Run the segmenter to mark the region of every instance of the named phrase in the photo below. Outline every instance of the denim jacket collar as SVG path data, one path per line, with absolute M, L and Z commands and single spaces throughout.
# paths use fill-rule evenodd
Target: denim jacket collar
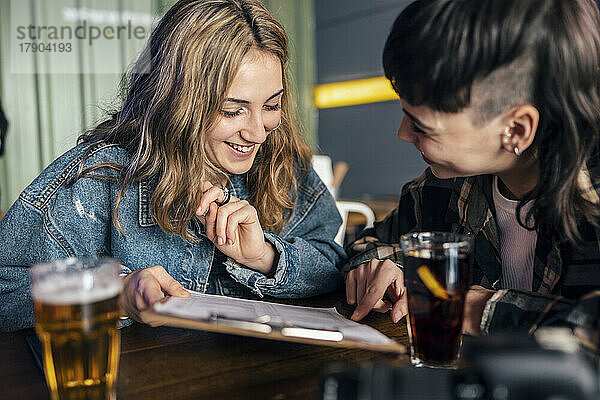
M 138 196 L 139 200 L 138 217 L 140 226 L 145 227 L 149 227 L 157 225 L 157 223 L 153 217 L 150 205 L 152 195 L 156 186 L 154 179 L 146 179 L 138 181 Z M 232 175 L 228 184 L 228 188 L 232 190 L 232 194 L 241 199 L 247 199 L 248 197 L 244 183 L 245 175 Z

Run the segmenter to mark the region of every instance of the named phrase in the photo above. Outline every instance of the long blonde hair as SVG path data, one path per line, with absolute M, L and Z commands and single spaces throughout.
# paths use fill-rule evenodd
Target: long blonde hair
M 206 133 L 217 119 L 228 89 L 245 56 L 254 49 L 274 55 L 280 60 L 283 71 L 282 121 L 278 129 L 271 133 L 261 146 L 247 177 L 251 203 L 257 210 L 260 222 L 267 231 L 279 232 L 293 209 L 297 185 L 296 174 L 305 172 L 310 162 L 311 152 L 301 136 L 291 103 L 287 73 L 287 37 L 282 26 L 258 0 L 180 0 L 165 15 L 152 33 L 150 40 L 124 81 L 125 94 L 122 109 L 112 114 L 112 118 L 80 137 L 79 141 L 115 143 L 127 149 L 132 156 L 131 164 L 117 167 L 122 171 L 122 185 L 113 212 L 113 221 L 119 231 L 124 235 L 118 220 L 118 207 L 128 185 L 135 181 L 156 178 L 157 184 L 151 199 L 151 210 L 156 221 L 163 230 L 193 241 L 198 239 L 188 230 L 199 202 L 203 177 L 211 173 L 227 174 L 209 161 L 205 149 Z M 80 168 L 77 179 L 107 164 L 100 164 L 86 169 Z

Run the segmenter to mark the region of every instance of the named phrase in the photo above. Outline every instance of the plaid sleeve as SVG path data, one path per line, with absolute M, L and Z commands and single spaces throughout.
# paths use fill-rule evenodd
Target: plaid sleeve
M 397 219 L 398 209 L 394 209 L 382 222 L 377 222 L 373 228 L 365 230 L 361 233 L 360 238 L 350 244 L 346 250 L 350 258 L 348 262 L 343 268 L 343 272 L 346 273 L 362 264 L 372 259 L 390 259 L 394 261 L 399 262 L 401 258 L 401 249 L 398 241 L 394 241 L 389 237 L 384 234 L 380 235 L 382 232 L 393 230 L 398 222 L 394 221 Z
M 482 334 L 491 334 L 507 330 L 516 331 L 532 334 L 539 328 L 549 326 L 557 327 L 582 328 L 588 331 L 598 331 L 598 317 L 600 313 L 600 291 L 594 291 L 576 300 L 569 300 L 562 297 L 519 290 L 510 289 L 508 290 L 500 290 L 486 303 L 480 326 Z M 593 343 L 595 350 L 597 350 L 597 343 Z
M 404 186 L 398 206 L 383 220 L 375 223 L 373 228 L 364 230 L 355 241 L 346 248 L 349 259 L 348 263 L 342 268 L 345 273 L 372 259 L 390 259 L 397 262 L 401 261 L 401 249 L 399 243 L 400 235 L 418 228 L 421 211 L 421 191 L 428 175 L 425 173 L 418 178 Z
M 456 184 L 456 180 L 443 180 L 436 178 L 428 168 L 423 174 L 414 180 L 404 185 L 398 206 L 382 221 L 375 223 L 373 228 L 363 231 L 356 240 L 346 248 L 349 260 L 343 269 L 345 273 L 372 259 L 390 259 L 396 262 L 401 262 L 400 235 L 420 230 L 443 231 L 450 229 L 445 218 Z

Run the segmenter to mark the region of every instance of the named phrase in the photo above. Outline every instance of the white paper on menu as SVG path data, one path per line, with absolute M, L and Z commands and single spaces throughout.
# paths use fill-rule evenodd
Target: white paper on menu
M 259 320 L 265 316 L 277 319 L 286 325 L 312 329 L 333 330 L 341 332 L 345 339 L 366 343 L 388 345 L 393 341 L 374 328 L 350 320 L 339 314 L 335 308 L 316 308 L 287 305 L 198 293 L 190 290 L 191 298 L 170 297 L 168 301 L 154 304 L 154 308 L 156 312 L 182 318 L 201 320 L 207 320 L 216 314 L 220 317 L 246 321 Z

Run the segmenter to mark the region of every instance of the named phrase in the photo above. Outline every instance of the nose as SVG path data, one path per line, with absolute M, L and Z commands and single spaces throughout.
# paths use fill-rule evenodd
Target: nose
M 264 142 L 270 131 L 265 127 L 263 118 L 260 112 L 248 120 L 247 125 L 242 131 L 242 135 L 243 139 L 249 142 L 260 144 Z
M 410 122 L 409 122 L 407 117 L 403 116 L 400 126 L 397 132 L 397 137 L 401 140 L 405 141 L 409 143 L 415 143 L 417 140 L 416 134 L 410 128 Z

